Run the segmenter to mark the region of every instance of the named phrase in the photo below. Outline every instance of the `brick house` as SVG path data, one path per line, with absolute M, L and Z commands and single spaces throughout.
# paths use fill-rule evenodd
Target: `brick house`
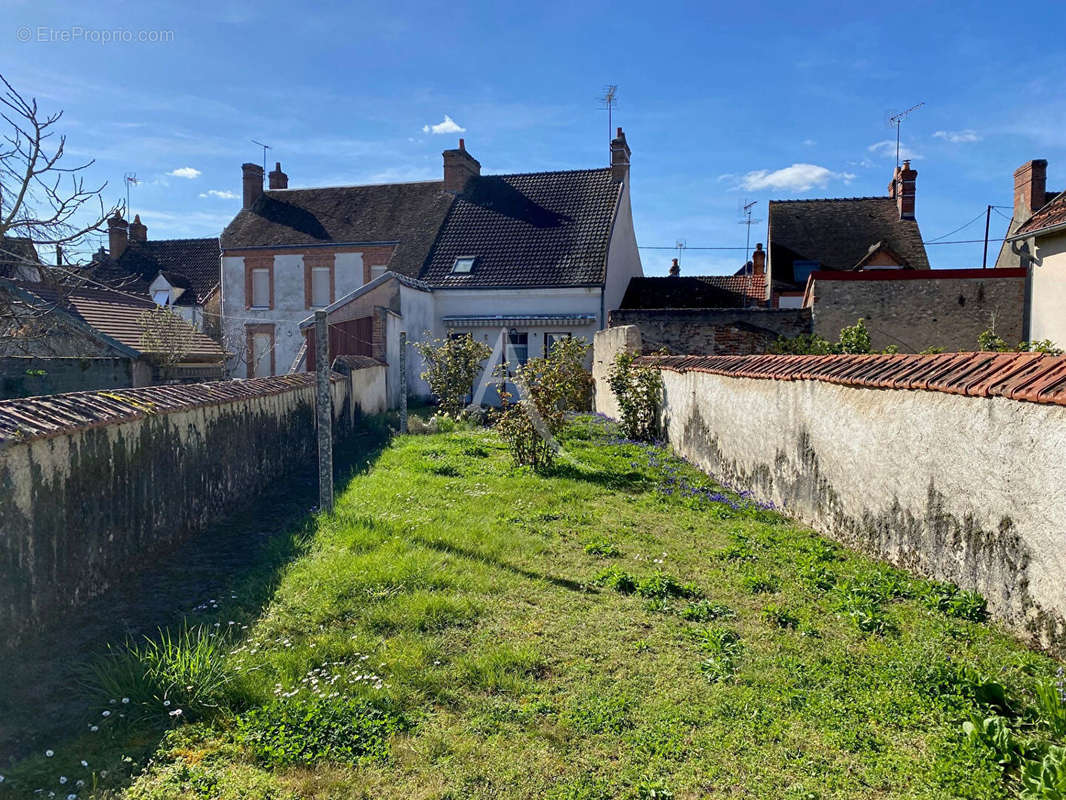
M 246 163 L 244 208 L 223 233 L 223 315 L 227 326 L 239 320 L 245 328 L 247 360 L 234 371 L 257 375 L 308 368 L 313 310 L 325 308 L 330 323 L 330 356 L 357 354 L 388 361 L 390 399 L 399 385 L 397 338 L 402 329 L 412 338 L 468 333 L 494 344 L 503 332 L 520 359 L 540 355 L 555 337 L 578 335 L 590 339 L 620 302 L 631 277 L 642 273 L 633 227 L 629 193 L 629 148 L 621 128 L 611 144 L 610 166 L 594 169 L 482 176 L 480 164 L 459 140 L 459 148 L 443 151 L 443 180 L 411 183 L 290 190 L 279 165 L 270 175 L 270 189 L 262 192 L 262 169 Z M 429 393 L 419 377 L 421 364 L 412 350 L 407 381 L 413 394 Z
M 215 340 L 221 340 L 220 246 L 216 237 L 183 239 L 149 240 L 147 229 L 138 215 L 129 223 L 118 213 L 108 219 L 108 250 L 97 253 L 89 269 L 93 281 L 104 283 L 125 293 L 140 295 L 170 309 Z
M 886 269 L 929 270 L 929 262 L 915 214 L 916 181 L 917 173 L 907 160 L 896 168 L 886 196 L 805 200 L 771 201 L 768 205 L 768 271 L 772 288 L 771 304 L 778 307 L 800 307 L 809 274 L 819 270 L 860 271 Z

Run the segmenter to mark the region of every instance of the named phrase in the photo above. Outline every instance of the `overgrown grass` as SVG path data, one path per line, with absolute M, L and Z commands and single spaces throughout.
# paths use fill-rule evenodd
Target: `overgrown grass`
M 80 797 L 122 791 L 133 797 L 512 798 L 697 798 L 1008 797 L 1055 774 L 1054 744 L 1066 734 L 1066 714 L 1049 693 L 1057 666 L 984 621 L 983 600 L 953 587 L 925 582 L 846 550 L 717 485 L 660 449 L 621 441 L 598 420 L 585 419 L 563 432 L 566 455 L 545 475 L 517 468 L 493 433 L 474 430 L 397 438 L 368 472 L 353 477 L 331 518 L 319 518 L 306 550 L 285 569 L 262 613 L 222 636 L 192 625 L 159 652 L 143 643 L 98 665 L 98 698 L 134 696 L 151 707 L 189 675 L 199 722 L 127 720 L 106 729 L 113 764 L 150 725 L 174 726 L 143 770 L 82 768 Z M 74 776 L 76 740 L 3 771 L 16 793 L 62 791 L 57 775 Z M 224 600 L 214 611 L 223 626 L 230 612 Z

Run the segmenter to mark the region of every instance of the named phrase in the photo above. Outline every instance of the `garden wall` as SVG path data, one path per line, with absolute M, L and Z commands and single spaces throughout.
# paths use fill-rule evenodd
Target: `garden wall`
M 991 612 L 1033 643 L 1066 653 L 1066 370 L 1066 357 L 1013 354 L 970 353 L 935 356 L 829 356 L 645 357 L 663 375 L 663 430 L 673 449 L 725 484 L 749 491 L 832 538 L 918 573 L 978 591 L 986 597 Z
M 313 374 L 258 379 L 47 396 L 0 402 L 0 649 L 15 642 L 20 632 L 55 618 L 65 610 L 103 592 L 151 558 L 224 517 L 226 513 L 264 491 L 283 489 L 285 477 L 302 468 L 314 469 L 316 448 Z M 359 413 L 384 408 L 384 365 L 376 364 L 333 378 L 335 432 L 341 437 L 351 430 Z
M 788 309 L 745 308 L 695 309 L 676 308 L 672 309 L 619 309 L 609 312 L 610 327 L 633 325 L 639 326 L 647 350 L 662 350 L 675 354 L 704 354 L 743 355 L 769 352 L 770 348 L 780 337 L 791 338 L 812 332 L 812 317 L 810 308 Z

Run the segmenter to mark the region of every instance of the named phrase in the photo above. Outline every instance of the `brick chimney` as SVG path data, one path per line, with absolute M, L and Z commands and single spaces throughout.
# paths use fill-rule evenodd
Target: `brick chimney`
M 753 275 L 762 275 L 765 271 L 765 263 L 766 253 L 763 247 L 762 243 L 757 243 L 755 250 L 752 255 Z
M 910 168 L 910 160 L 904 160 L 902 167 L 896 166 L 894 176 L 888 188 L 889 197 L 896 199 L 900 219 L 915 219 L 915 200 L 917 171 Z
M 135 215 L 134 221 L 129 224 L 128 233 L 129 231 L 129 241 L 143 242 L 147 241 L 147 229 L 145 225 L 141 223 L 139 215 Z
M 250 209 L 263 192 L 263 182 L 264 172 L 263 167 L 257 164 L 249 163 L 243 163 L 242 168 L 243 198 L 243 209 Z
M 631 151 L 627 143 L 622 127 L 617 127 L 617 136 L 610 142 L 610 164 L 612 172 L 612 176 L 616 182 L 628 181 Z
M 465 150 L 465 140 L 460 137 L 458 148 L 443 151 L 444 183 L 445 191 L 460 193 L 464 191 L 468 183 L 472 178 L 480 176 L 481 164 Z
M 273 190 L 278 189 L 288 189 L 288 176 L 281 169 L 280 162 L 276 162 L 275 170 L 271 171 L 268 176 L 269 185 L 269 189 Z
M 1020 166 L 1014 173 L 1014 220 L 1016 224 L 1021 224 L 1030 218 L 1034 212 L 1045 204 L 1046 188 L 1046 175 L 1047 161 L 1043 159 L 1036 159 L 1027 162 Z
M 112 259 L 116 259 L 120 257 L 127 247 L 128 241 L 128 224 L 117 210 L 114 215 L 108 219 L 109 255 Z
M 680 277 L 680 267 L 678 258 L 673 258 L 672 263 L 669 269 L 669 277 Z

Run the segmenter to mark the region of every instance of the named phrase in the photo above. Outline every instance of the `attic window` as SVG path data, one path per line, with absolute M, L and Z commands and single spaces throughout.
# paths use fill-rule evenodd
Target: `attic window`
M 169 289 L 161 289 L 153 291 L 153 299 L 157 306 L 164 307 L 169 305 L 170 297 L 170 293 Z
M 476 257 L 457 257 L 454 263 L 452 270 L 453 273 L 467 274 L 472 272 Z

